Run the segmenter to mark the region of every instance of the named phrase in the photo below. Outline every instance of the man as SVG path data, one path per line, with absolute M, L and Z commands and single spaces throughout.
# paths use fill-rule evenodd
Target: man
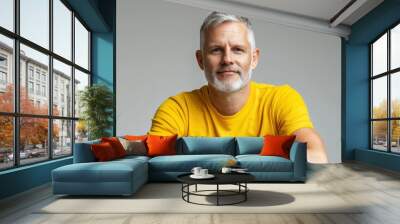
M 255 47 L 255 40 L 251 25 L 247 18 L 217 12 L 213 12 L 205 20 L 200 31 L 200 50 L 195 51 L 198 64 L 205 74 L 208 84 L 190 92 L 184 92 L 169 98 L 159 107 L 153 119 L 149 134 L 167 136 L 176 134 L 180 136 L 254 136 L 275 135 L 296 135 L 296 141 L 307 142 L 308 161 L 314 163 L 327 163 L 327 158 L 322 140 L 314 129 L 308 114 L 307 108 L 302 98 L 294 89 L 287 85 L 279 86 L 251 82 L 252 71 L 256 68 L 259 58 L 259 49 Z

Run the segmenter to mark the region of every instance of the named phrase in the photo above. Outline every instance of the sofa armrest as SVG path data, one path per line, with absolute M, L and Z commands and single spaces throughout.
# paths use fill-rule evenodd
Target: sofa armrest
M 307 162 L 307 144 L 305 143 L 298 142 L 294 142 L 291 147 L 290 152 L 290 159 L 293 163 L 293 177 L 295 181 L 304 181 L 306 180 Z
M 91 162 L 95 162 L 96 160 L 91 150 L 91 145 L 94 144 L 100 143 L 100 141 L 98 140 L 93 140 L 95 141 L 90 141 L 78 143 L 75 143 L 74 146 L 73 163 L 80 163 Z

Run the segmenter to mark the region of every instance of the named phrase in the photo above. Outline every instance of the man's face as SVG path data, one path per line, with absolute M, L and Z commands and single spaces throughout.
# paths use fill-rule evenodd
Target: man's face
M 251 78 L 251 72 L 256 67 L 258 60 L 259 50 L 255 49 L 252 51 L 248 36 L 248 31 L 245 24 L 237 22 L 225 22 L 210 28 L 205 32 L 204 41 L 204 45 L 202 51 L 197 51 L 196 56 L 200 67 L 204 71 L 209 84 L 216 89 L 223 92 L 234 92 L 239 90 L 248 85 Z

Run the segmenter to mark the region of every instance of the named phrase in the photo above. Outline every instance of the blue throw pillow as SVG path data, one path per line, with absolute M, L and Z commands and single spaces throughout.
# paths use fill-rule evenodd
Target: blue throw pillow
M 251 154 L 258 154 L 260 153 L 264 143 L 264 138 L 262 137 L 237 137 L 236 140 L 237 144 L 236 145 L 236 155 Z
M 232 137 L 184 137 L 180 140 L 182 141 L 180 147 L 177 148 L 179 154 L 187 154 L 191 155 L 200 154 L 218 154 L 235 155 L 235 139 Z

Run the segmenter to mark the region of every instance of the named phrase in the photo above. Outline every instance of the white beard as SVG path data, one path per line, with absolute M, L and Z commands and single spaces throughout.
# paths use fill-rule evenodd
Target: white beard
M 209 84 L 210 85 L 219 91 L 227 93 L 231 93 L 240 90 L 244 87 L 250 82 L 252 75 L 253 70 L 251 68 L 248 72 L 248 74 L 247 79 L 244 79 L 242 73 L 238 74 L 239 78 L 232 82 L 226 81 L 222 81 L 217 78 L 217 74 L 215 73 L 209 74 L 205 74 L 207 80 Z

